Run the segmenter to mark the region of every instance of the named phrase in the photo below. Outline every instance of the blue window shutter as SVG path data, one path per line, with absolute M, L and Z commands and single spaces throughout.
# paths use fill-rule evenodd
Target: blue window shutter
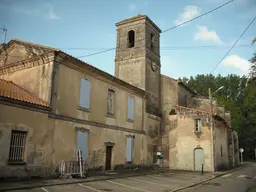
M 90 108 L 90 96 L 91 82 L 89 80 L 85 79 L 81 79 L 80 84 L 80 106 L 88 109 Z
M 130 137 L 126 137 L 126 160 L 130 162 L 132 161 L 132 138 Z
M 88 151 L 88 132 L 77 131 L 77 150 L 81 150 L 82 154 L 82 159 L 85 160 L 86 160 Z
M 134 98 L 133 98 L 129 96 L 128 99 L 128 119 L 130 120 L 134 120 Z

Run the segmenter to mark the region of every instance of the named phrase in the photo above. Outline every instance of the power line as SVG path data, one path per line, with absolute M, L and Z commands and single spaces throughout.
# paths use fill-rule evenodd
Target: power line
M 171 47 L 172 46 L 168 47 L 161 47 L 159 48 L 163 51 L 170 51 L 168 50 L 177 51 L 195 51 L 201 48 L 203 48 L 205 51 L 205 48 L 210 48 L 217 49 L 221 48 L 222 49 L 230 48 L 232 46 L 180 46 L 174 47 L 176 46 Z M 235 47 L 233 48 L 238 48 L 253 47 L 253 45 L 249 44 L 245 45 L 247 44 L 242 45 L 242 44 Z M 60 49 L 89 49 L 91 48 L 57 48 Z M 113 50 L 115 50 L 115 48 L 110 48 L 107 50 L 102 51 L 102 53 L 105 52 Z M 14 56 L 10 55 L 7 57 L 24 57 L 22 56 Z M 93 54 L 89 54 L 86 56 L 90 56 L 96 53 L 91 53 Z M 78 58 L 87 57 L 85 56 L 81 56 L 79 57 L 75 57 Z M 95 49 L 97 48 L 92 48 Z
M 238 38 L 234 44 L 232 46 L 222 58 L 218 63 L 213 69 L 210 74 L 219 66 L 224 59 L 230 52 L 235 46 L 237 43 L 249 28 L 255 20 L 256 19 L 256 15 L 253 19 L 242 33 Z
M 159 47 L 161 49 L 164 50 L 184 50 L 188 49 L 203 48 L 229 48 L 232 46 L 230 45 L 219 46 L 209 45 L 203 45 L 201 46 L 165 46 Z M 59 48 L 57 49 L 66 50 L 105 50 L 103 51 L 110 49 L 115 49 L 113 48 L 104 48 L 96 47 L 92 48 L 88 47 L 80 47 L 74 48 L 76 47 L 71 48 L 67 48 L 68 47 L 64 48 Z M 253 45 L 251 44 L 242 44 L 237 46 L 236 47 L 236 48 L 243 47 L 253 47 Z M 158 47 L 156 47 L 154 48 L 158 48 Z
M 193 21 L 204 16 L 217 10 L 229 4 L 235 0 L 231 0 L 207 12 L 194 18 L 184 22 L 180 24 L 174 26 L 161 32 L 162 33 L 164 33 L 171 30 L 183 25 Z M 110 51 L 115 49 L 116 48 L 111 48 L 106 50 L 98 52 L 97 52 L 90 54 L 82 56 L 76 57 L 79 58 L 86 57 L 99 54 Z M 138 39 L 135 43 L 139 41 L 145 40 L 145 38 L 139 40 Z
M 174 29 L 190 22 L 199 18 L 215 11 L 229 4 L 235 0 L 230 0 L 232 1 L 229 1 L 209 11 L 205 13 L 194 18 L 189 20 L 177 25 L 167 29 L 161 32 L 164 33 L 170 30 Z
M 115 50 L 115 48 L 112 48 L 102 51 L 90 54 L 82 56 L 76 57 L 77 58 L 81 58 L 90 56 L 94 55 L 99 54 L 110 51 Z

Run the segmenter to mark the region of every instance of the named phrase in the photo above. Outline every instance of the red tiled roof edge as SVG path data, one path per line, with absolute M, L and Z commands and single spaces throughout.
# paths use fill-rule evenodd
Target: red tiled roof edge
M 45 107 L 49 107 L 49 104 L 45 101 L 38 97 L 34 94 L 29 91 L 21 86 L 14 83 L 15 82 L 4 80 L 5 79 L 0 79 L 0 83 L 1 81 L 3 82 L 8 86 L 7 84 L 12 84 L 12 86 L 16 87 L 22 92 L 26 94 L 25 96 L 27 96 L 31 97 L 29 101 L 29 98 L 26 99 L 13 96 L 12 94 L 11 96 L 9 95 L 1 94 L 0 97 L 3 97 L 13 99 L 19 101 L 26 102 L 24 103 L 29 103 Z

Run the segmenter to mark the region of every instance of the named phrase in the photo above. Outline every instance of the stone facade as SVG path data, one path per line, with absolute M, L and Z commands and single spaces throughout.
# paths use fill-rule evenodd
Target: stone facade
M 161 30 L 146 16 L 140 15 L 139 16 L 122 21 L 116 24 L 117 28 L 117 40 L 115 62 L 115 76 L 140 88 L 148 92 L 150 95 L 147 100 L 146 108 L 148 112 L 160 116 L 160 70 L 161 66 L 160 61 L 160 34 Z M 129 35 L 130 31 L 134 33 L 133 46 L 129 47 Z
M 198 149 L 203 150 L 204 170 L 211 171 L 226 168 L 239 163 L 238 156 L 238 136 L 230 127 L 231 115 L 223 109 L 218 108 L 217 102 L 213 101 L 213 115 L 210 110 L 211 105 L 208 99 L 199 96 L 180 81 L 161 74 L 160 53 L 159 47 L 161 30 L 146 16 L 140 15 L 117 23 L 117 44 L 115 62 L 115 76 L 111 75 L 56 49 L 18 40 L 12 40 L 6 45 L 0 49 L 0 78 L 13 82 L 48 103 L 48 107 L 44 108 L 21 101 L 0 96 L 0 130 L 0 144 L 6 148 L 0 154 L 0 163 L 1 177 L 18 176 L 31 176 L 37 173 L 47 175 L 52 174 L 62 160 L 67 161 L 76 159 L 79 131 L 86 132 L 88 138 L 86 146 L 87 150 L 86 160 L 89 168 L 106 169 L 107 147 L 111 144 L 111 157 L 110 170 L 125 163 L 127 159 L 127 137 L 132 138 L 131 147 L 131 164 L 151 164 L 156 163 L 156 152 L 162 152 L 163 158 L 163 166 L 175 169 L 197 171 L 195 155 Z M 8 162 L 11 130 L 20 129 L 28 131 L 27 137 L 24 164 L 15 167 Z M 84 108 L 80 104 L 82 90 L 81 83 L 82 78 L 90 81 L 89 98 L 89 108 Z M 114 113 L 108 114 L 108 95 L 110 89 L 114 94 L 112 102 Z M 132 112 L 128 109 L 128 98 L 133 98 L 133 120 L 128 119 L 128 115 Z M 198 118 L 202 124 L 200 132 L 195 132 L 195 122 Z M 211 139 L 210 116 L 214 119 L 213 143 Z

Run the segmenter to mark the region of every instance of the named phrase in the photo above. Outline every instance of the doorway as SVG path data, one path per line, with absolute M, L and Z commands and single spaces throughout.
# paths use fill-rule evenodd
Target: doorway
M 111 164 L 112 154 L 112 150 L 113 146 L 106 146 L 106 159 L 105 166 L 105 170 L 111 170 Z
M 194 165 L 195 171 L 201 171 L 202 169 L 202 164 L 204 164 L 204 153 L 202 148 L 196 148 L 194 151 Z

